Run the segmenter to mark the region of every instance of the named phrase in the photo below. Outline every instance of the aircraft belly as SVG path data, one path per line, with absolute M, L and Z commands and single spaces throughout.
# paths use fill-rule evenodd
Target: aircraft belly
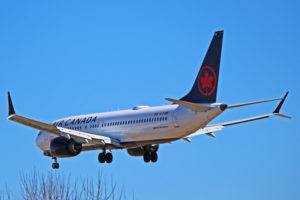
M 175 113 L 177 114 L 176 119 L 169 123 L 165 124 L 159 124 L 148 126 L 149 127 L 133 128 L 129 129 L 126 135 L 127 136 L 120 141 L 122 142 L 134 141 L 155 140 L 163 139 L 178 138 L 182 138 L 203 127 L 209 122 L 223 112 L 219 110 L 214 110 L 207 112 L 200 112 L 196 113 L 185 110 L 186 111 Z
M 177 134 L 173 134 L 177 132 L 176 131 L 174 128 L 172 123 L 166 123 L 168 124 L 161 123 L 163 124 L 158 124 L 145 127 L 142 127 L 132 128 L 127 132 L 126 137 L 121 140 L 121 142 L 135 141 L 152 140 L 160 139 L 175 138 Z

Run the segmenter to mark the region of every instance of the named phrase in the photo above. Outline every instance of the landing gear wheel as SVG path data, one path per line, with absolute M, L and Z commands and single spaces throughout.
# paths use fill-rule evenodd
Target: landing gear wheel
M 143 158 L 146 163 L 150 162 L 151 158 L 151 154 L 148 152 L 146 152 L 143 156 Z
M 104 156 L 106 157 L 106 161 L 107 163 L 111 163 L 113 159 L 113 157 L 111 153 L 108 153 Z
M 151 162 L 155 163 L 158 159 L 158 156 L 156 152 L 152 152 L 151 155 Z
M 54 163 L 52 163 L 52 168 L 54 169 L 58 169 L 59 167 L 59 163 L 57 162 L 57 158 L 56 157 L 52 157 L 52 158 L 54 161 Z
M 100 153 L 98 156 L 98 160 L 100 163 L 104 163 L 106 159 L 106 157 L 105 153 Z
M 59 163 L 52 163 L 52 168 L 54 169 L 58 169 L 59 167 Z

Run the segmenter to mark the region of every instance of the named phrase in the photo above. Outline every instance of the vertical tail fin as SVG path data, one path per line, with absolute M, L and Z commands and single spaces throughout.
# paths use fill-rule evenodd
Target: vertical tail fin
M 196 79 L 192 88 L 188 94 L 181 98 L 181 100 L 187 101 L 195 103 L 212 103 L 216 102 L 217 90 L 218 82 L 219 70 L 221 55 L 223 35 L 223 31 L 217 31 L 214 35 L 211 42 Z

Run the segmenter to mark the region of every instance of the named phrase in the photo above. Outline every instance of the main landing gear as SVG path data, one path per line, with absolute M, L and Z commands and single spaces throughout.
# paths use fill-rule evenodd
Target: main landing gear
M 52 163 L 52 168 L 54 169 L 58 169 L 59 167 L 59 163 L 57 162 L 57 158 L 56 157 L 52 157 L 53 160 L 54 158 L 54 163 Z
M 98 158 L 99 163 L 105 163 L 103 162 L 110 163 L 111 163 L 113 159 L 113 156 L 110 152 L 108 153 L 107 154 L 105 148 L 102 153 L 99 153 Z
M 144 151 L 143 158 L 146 163 L 149 163 L 150 161 L 154 163 L 157 162 L 158 158 L 157 152 L 159 147 L 158 145 L 148 145 L 143 147 Z
M 158 156 L 156 152 L 146 152 L 145 154 L 144 152 L 143 158 L 146 163 L 150 162 L 150 161 L 154 163 L 157 162 L 158 158 Z

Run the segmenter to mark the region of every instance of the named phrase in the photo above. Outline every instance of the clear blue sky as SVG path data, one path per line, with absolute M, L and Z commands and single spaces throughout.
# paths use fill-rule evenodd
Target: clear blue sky
M 159 148 L 159 161 L 155 164 L 145 164 L 141 158 L 130 157 L 125 151 L 114 151 L 114 162 L 110 165 L 100 165 L 97 160 L 98 151 L 86 152 L 74 158 L 60 159 L 61 168 L 55 174 L 71 174 L 78 177 L 92 176 L 100 171 L 107 177 L 111 177 L 130 194 L 134 193 L 136 199 L 148 200 L 153 199 L 245 199 L 300 199 L 300 156 L 299 100 L 300 26 L 299 1 L 125 1 L 1 1 L 0 2 L 0 105 L 1 147 L 0 188 L 6 185 L 13 191 L 17 191 L 20 171 L 28 172 L 36 167 L 41 173 L 51 171 L 51 159 L 43 156 L 41 151 L 35 145 L 36 130 L 7 121 L 7 90 L 11 91 L 16 111 L 23 115 L 47 122 L 66 116 L 131 108 L 136 105 L 148 105 L 153 106 L 167 104 L 164 97 L 180 98 L 190 89 L 214 31 L 225 30 L 217 101 L 229 104 L 280 97 L 289 89 L 290 93 L 281 112 L 294 116 L 292 120 L 274 117 L 270 119 L 229 127 L 218 133 L 216 139 L 205 136 L 194 137 L 192 143 L 181 141 L 163 145 Z M 262 104 L 228 111 L 212 123 L 222 122 L 272 112 L 277 103 Z

